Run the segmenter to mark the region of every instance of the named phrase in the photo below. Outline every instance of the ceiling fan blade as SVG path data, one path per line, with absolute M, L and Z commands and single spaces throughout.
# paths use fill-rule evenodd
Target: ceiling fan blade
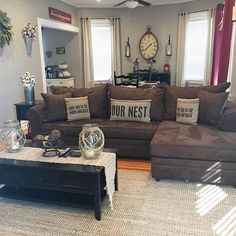
M 125 3 L 126 1 L 127 3 L 127 0 L 122 2 L 121 2 L 118 4 L 114 5 L 114 7 L 120 6 L 121 5 Z
M 139 4 L 141 4 L 145 6 L 150 6 L 151 4 L 147 2 L 142 0 L 138 0 Z

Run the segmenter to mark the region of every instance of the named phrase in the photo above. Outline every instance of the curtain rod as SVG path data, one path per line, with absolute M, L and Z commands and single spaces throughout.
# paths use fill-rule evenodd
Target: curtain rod
M 194 11 L 182 13 L 179 13 L 179 15 L 184 14 L 190 14 L 202 12 L 209 11 L 214 10 L 212 9 L 204 9 L 202 10 Z M 222 5 L 223 5 L 223 4 L 222 3 Z
M 91 17 L 91 19 L 106 19 L 115 18 L 120 19 L 120 17 Z M 88 17 L 82 17 L 79 19 L 88 19 Z

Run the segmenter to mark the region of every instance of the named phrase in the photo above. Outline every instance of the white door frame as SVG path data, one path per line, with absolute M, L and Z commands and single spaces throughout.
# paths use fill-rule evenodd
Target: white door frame
M 63 23 L 56 22 L 54 21 L 41 18 L 37 18 L 38 31 L 39 47 L 40 52 L 41 70 L 42 78 L 43 92 L 46 92 L 47 90 L 46 83 L 45 64 L 44 55 L 43 44 L 42 31 L 42 27 L 54 29 L 71 32 L 78 33 L 79 33 L 79 28 L 74 26 Z

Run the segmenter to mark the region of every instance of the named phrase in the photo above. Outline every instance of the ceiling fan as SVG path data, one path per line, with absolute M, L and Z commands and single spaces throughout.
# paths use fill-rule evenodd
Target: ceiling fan
M 150 6 L 151 4 L 145 1 L 141 0 L 125 0 L 127 1 L 119 2 L 121 3 L 115 5 L 114 7 L 121 6 L 119 5 L 126 4 L 127 7 L 130 8 L 134 8 L 138 6 L 138 4 L 140 4 L 146 6 Z

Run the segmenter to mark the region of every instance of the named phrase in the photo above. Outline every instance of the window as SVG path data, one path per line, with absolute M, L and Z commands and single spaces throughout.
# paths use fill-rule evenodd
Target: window
M 95 83 L 98 82 L 106 81 L 110 79 L 111 79 L 112 73 L 112 36 L 110 24 L 109 20 L 100 19 L 91 21 L 92 33 L 92 47 L 93 57 L 94 75 L 94 79 Z
M 203 84 L 204 82 L 206 68 L 207 52 L 209 32 L 208 12 L 204 11 L 205 12 L 191 13 L 189 15 L 189 20 L 187 25 L 186 34 L 186 42 L 185 55 L 184 72 L 184 76 L 185 84 L 188 80 L 188 82 L 198 84 Z
M 233 55 L 234 51 L 236 35 L 236 23 L 234 22 L 233 21 L 232 36 L 231 40 L 230 53 L 230 58 L 229 62 L 228 75 L 227 81 L 230 82 L 232 81 L 233 66 L 233 62 L 235 59 Z

